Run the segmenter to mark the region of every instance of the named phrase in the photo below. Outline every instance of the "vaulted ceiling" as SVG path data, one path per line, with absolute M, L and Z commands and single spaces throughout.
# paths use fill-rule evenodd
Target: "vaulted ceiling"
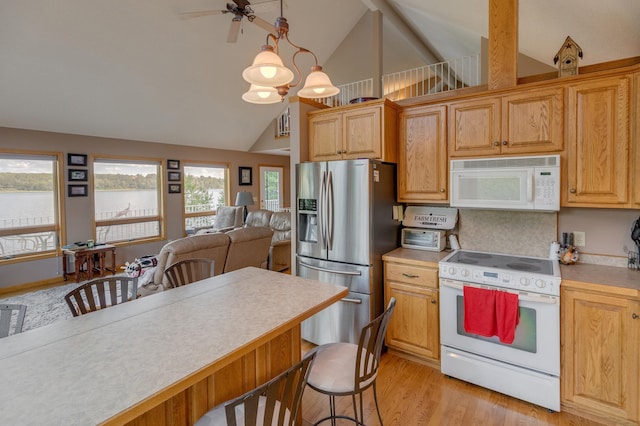
M 226 43 L 232 14 L 220 14 L 182 20 L 178 13 L 225 9 L 226 0 L 0 0 L 0 126 L 247 151 L 286 104 L 258 106 L 243 102 L 239 96 L 249 88 L 240 75 L 265 41 L 266 30 L 243 19 L 237 43 Z M 409 28 L 441 58 L 447 60 L 479 53 L 481 37 L 488 37 L 487 0 L 459 0 L 435 1 L 413 0 L 289 0 L 284 2 L 284 16 L 290 21 L 290 40 L 313 51 L 321 64 L 327 63 L 336 49 L 363 32 L 353 31 L 370 10 L 383 6 L 395 10 Z M 640 55 L 640 3 L 636 0 L 617 0 L 609 2 L 598 0 L 520 0 L 520 52 L 552 66 L 555 53 L 568 34 L 584 49 L 584 65 Z M 386 58 L 394 60 L 393 45 L 405 56 L 412 55 L 422 61 L 396 28 L 385 18 L 384 27 Z M 268 22 L 274 22 L 280 11 L 279 3 L 254 0 L 256 14 Z M 370 44 L 367 36 L 349 41 L 352 46 Z M 339 75 L 347 77 L 350 64 L 342 61 Z M 306 73 L 311 63 L 308 57 L 300 60 L 301 69 Z

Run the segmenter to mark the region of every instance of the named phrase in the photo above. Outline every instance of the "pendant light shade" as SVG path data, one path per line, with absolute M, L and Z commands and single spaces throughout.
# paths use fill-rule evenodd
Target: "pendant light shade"
M 242 95 L 242 99 L 248 102 L 256 104 L 271 104 L 275 103 L 282 102 L 282 97 L 278 93 L 277 89 L 274 87 L 259 86 L 251 83 L 250 89 Z
M 281 58 L 275 53 L 273 47 L 269 45 L 264 45 L 261 50 L 256 56 L 251 66 L 247 67 L 242 74 L 243 78 L 248 82 L 255 85 L 270 87 L 282 86 L 291 82 L 294 78 L 294 73 L 283 65 Z
M 316 65 L 311 68 L 311 72 L 306 78 L 304 87 L 297 92 L 297 96 L 304 98 L 324 98 L 333 96 L 339 93 L 340 89 L 334 86 L 331 82 L 327 74 L 323 72 L 321 66 Z

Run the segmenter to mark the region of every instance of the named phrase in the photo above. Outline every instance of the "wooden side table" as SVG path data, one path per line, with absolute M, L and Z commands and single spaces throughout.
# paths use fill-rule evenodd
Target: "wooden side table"
M 75 274 L 76 282 L 80 282 L 82 278 L 89 280 L 96 276 L 100 277 L 105 276 L 106 271 L 110 271 L 114 276 L 116 272 L 115 254 L 116 246 L 106 244 L 78 250 L 63 250 L 63 277 L 66 282 L 68 276 Z M 74 268 L 73 272 L 69 271 L 67 259 L 67 256 L 74 256 Z M 107 258 L 110 251 L 111 255 L 111 266 L 107 267 Z

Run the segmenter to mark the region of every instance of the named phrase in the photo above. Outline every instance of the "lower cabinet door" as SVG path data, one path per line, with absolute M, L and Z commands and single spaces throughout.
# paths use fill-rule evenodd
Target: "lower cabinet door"
M 423 358 L 438 360 L 440 356 L 439 339 L 439 293 L 437 289 L 426 288 L 390 281 L 386 281 L 385 296 L 387 303 L 391 296 L 396 298 L 396 306 L 387 331 L 386 345 Z

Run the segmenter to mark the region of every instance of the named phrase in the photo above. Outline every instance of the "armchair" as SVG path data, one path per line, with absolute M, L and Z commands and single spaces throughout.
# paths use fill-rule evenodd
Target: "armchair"
M 269 226 L 274 230 L 271 245 L 269 251 L 269 269 L 275 271 L 282 271 L 290 268 L 291 258 L 291 212 L 276 212 L 271 215 Z

